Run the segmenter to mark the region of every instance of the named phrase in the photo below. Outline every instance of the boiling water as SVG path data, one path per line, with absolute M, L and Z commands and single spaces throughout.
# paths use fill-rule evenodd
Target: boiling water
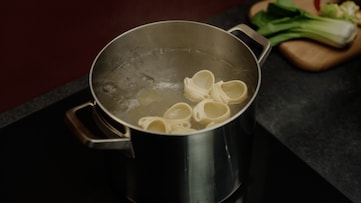
M 97 87 L 95 91 L 100 103 L 111 113 L 120 119 L 136 126 L 140 118 L 146 116 L 162 116 L 165 111 L 174 104 L 178 102 L 185 102 L 189 104 L 193 107 L 196 103 L 189 101 L 183 94 L 183 82 L 185 77 L 192 77 L 193 74 L 202 69 L 207 69 L 213 72 L 216 78 L 216 82 L 221 80 L 225 81 L 235 79 L 246 80 L 247 74 L 244 68 L 236 67 L 232 64 L 228 62 L 198 50 L 182 49 L 155 49 L 143 55 L 133 55 L 125 62 L 112 61 L 105 65 L 114 67 L 112 71 L 94 80 Z M 238 104 L 236 105 L 230 105 L 232 115 L 240 110 L 245 104 Z M 204 127 L 197 124 L 193 123 L 192 127 L 197 129 Z

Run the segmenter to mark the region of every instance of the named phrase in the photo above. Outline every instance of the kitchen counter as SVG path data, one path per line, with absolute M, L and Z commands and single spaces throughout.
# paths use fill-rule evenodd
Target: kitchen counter
M 353 202 L 361 203 L 361 108 L 361 70 L 359 66 L 361 58 L 354 59 L 325 72 L 312 73 L 299 70 L 283 58 L 281 54 L 274 48 L 262 68 L 262 83 L 258 99 L 256 117 L 258 124 L 262 127 L 324 179 Z M 2 150 L 19 147 L 31 150 L 32 147 L 20 142 L 9 147 L 9 143 L 16 142 L 16 137 L 10 137 L 10 128 L 24 124 L 29 116 L 57 104 L 67 98 L 78 99 L 80 105 L 87 97 L 82 93 L 74 98 L 74 94 L 85 91 L 88 87 L 86 75 L 51 92 L 10 111 L 0 114 L 1 134 L 9 135 L 7 139 L 1 143 Z M 254 1 L 248 1 L 205 21 L 224 29 L 228 29 L 239 23 L 249 24 L 247 17 L 247 11 Z M 72 105 L 61 107 L 56 115 L 62 115 L 64 110 Z M 55 181 L 63 182 L 69 178 L 62 180 L 58 177 Z M 100 178 L 95 180 L 100 184 L 104 184 Z M 50 147 L 53 140 L 48 139 L 50 145 L 44 148 Z M 61 123 L 63 118 L 54 118 Z M 85 149 L 76 149 L 83 154 Z M 81 154 L 76 154 L 77 158 L 81 159 Z M 69 151 L 64 153 L 70 157 Z M 28 164 L 25 159 L 24 168 Z M 32 142 L 28 137 L 26 142 Z M 69 147 L 75 149 L 78 145 Z M 55 169 L 55 173 L 62 173 Z M 50 131 L 51 125 L 46 128 Z M 52 174 L 49 170 L 46 174 Z M 81 193 L 86 191 L 82 188 Z M 19 154 L 18 159 L 23 155 Z M 89 159 L 89 155 L 84 158 Z
M 353 202 L 361 202 L 361 78 L 361 56 L 327 71 L 318 73 L 306 72 L 295 67 L 289 62 L 274 48 L 262 68 L 262 83 L 258 99 L 258 105 L 256 115 L 257 122 L 289 149 L 334 186 Z M 215 18 L 209 22 L 227 29 L 240 22 L 247 22 L 247 9 L 240 6 L 230 10 Z M 253 4 L 249 1 L 247 7 Z
M 263 68 L 263 82 L 258 102 L 257 121 L 269 132 L 322 176 L 354 202 L 361 202 L 361 107 L 361 79 L 360 58 L 346 63 L 326 72 L 320 73 L 308 73 L 295 69 L 278 54 L 274 52 L 270 56 Z

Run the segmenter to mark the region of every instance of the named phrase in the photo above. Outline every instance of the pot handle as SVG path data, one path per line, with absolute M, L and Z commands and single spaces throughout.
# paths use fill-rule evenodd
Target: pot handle
M 92 112 L 96 110 L 93 102 L 87 102 L 83 104 L 75 107 L 66 111 L 65 116 L 65 120 L 67 124 L 76 137 L 84 144 L 90 148 L 101 149 L 105 149 L 124 150 L 132 155 L 133 153 L 132 146 L 130 136 L 130 129 L 124 125 L 125 133 L 121 136 L 109 138 L 104 135 L 96 126 L 94 122 L 95 122 L 92 116 Z M 80 114 L 88 119 L 81 120 Z M 88 123 L 84 120 L 89 120 L 89 116 L 92 121 Z M 95 135 L 94 132 L 99 133 L 99 135 Z
M 239 24 L 228 30 L 231 33 L 240 39 L 248 45 L 257 58 L 260 66 L 264 63 L 272 48 L 270 43 L 268 39 L 263 36 L 245 24 Z

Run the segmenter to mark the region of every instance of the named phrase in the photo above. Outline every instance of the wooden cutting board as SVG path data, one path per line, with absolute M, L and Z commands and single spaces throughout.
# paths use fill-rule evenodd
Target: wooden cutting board
M 304 70 L 311 71 L 323 71 L 341 64 L 346 61 L 351 59 L 361 54 L 361 28 L 358 26 L 358 34 L 351 46 L 346 49 L 340 49 L 334 48 L 308 40 L 299 39 L 287 41 L 280 44 L 278 47 L 281 53 L 291 62 L 296 66 Z M 301 8 L 302 8 L 313 14 L 318 14 L 313 4 L 313 0 L 293 0 L 294 3 Z M 273 0 L 266 0 L 255 3 L 250 9 L 249 12 L 249 18 L 251 19 L 258 11 L 262 10 L 266 10 L 267 6 Z

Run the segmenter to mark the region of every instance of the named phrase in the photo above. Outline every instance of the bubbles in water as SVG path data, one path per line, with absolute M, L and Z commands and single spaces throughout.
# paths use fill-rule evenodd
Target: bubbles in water
M 132 99 L 128 100 L 128 102 L 127 107 L 128 105 L 128 110 L 130 110 L 135 108 L 139 106 L 139 102 L 138 99 Z
M 147 82 L 148 85 L 150 85 L 154 83 L 155 79 L 152 77 L 148 75 L 144 74 L 143 73 L 142 80 L 146 82 Z
M 116 75 L 111 75 L 107 80 L 102 83 L 101 88 L 102 98 L 107 102 L 111 99 L 110 105 L 114 103 L 117 105 L 111 105 L 112 111 L 118 118 L 136 126 L 140 117 L 152 115 L 160 116 L 172 105 L 178 102 L 190 102 L 184 97 L 183 86 L 183 81 L 184 77 L 190 76 L 199 69 L 209 69 L 217 76 L 217 80 L 241 79 L 239 68 L 234 68 L 234 65 L 224 59 L 220 58 L 209 53 L 198 49 L 182 48 L 155 48 L 151 50 L 143 55 L 134 54 L 118 65 Z M 240 108 L 235 106 L 232 112 L 238 112 Z M 190 103 L 191 107 L 195 104 Z
M 117 104 L 122 104 L 124 101 L 124 96 L 120 96 L 117 101 Z
M 117 86 L 112 82 L 107 82 L 102 85 L 102 90 L 106 93 L 113 93 L 117 90 Z
M 117 104 L 117 109 L 118 113 L 125 113 L 131 111 L 136 108 L 140 105 L 138 100 L 136 99 L 128 99 L 120 98 L 122 99 L 118 99 Z
M 119 105 L 117 107 L 117 111 L 122 112 L 126 112 L 128 109 L 128 102 L 124 101 L 125 102 L 119 102 L 121 103 L 118 102 Z
M 128 86 L 130 89 L 134 89 L 136 86 L 136 84 L 131 82 L 129 84 L 128 82 Z

